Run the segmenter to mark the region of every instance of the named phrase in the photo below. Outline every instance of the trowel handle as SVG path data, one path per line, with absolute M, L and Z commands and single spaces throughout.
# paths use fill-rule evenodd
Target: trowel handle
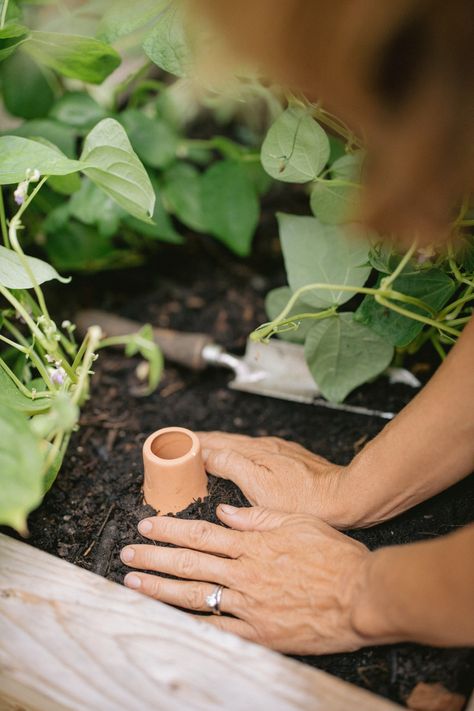
M 187 333 L 161 328 L 153 328 L 154 340 L 161 350 L 166 359 L 194 370 L 200 370 L 206 367 L 209 362 L 203 358 L 203 351 L 206 346 L 213 344 L 213 340 L 210 336 L 200 333 Z M 107 337 L 114 337 L 128 335 L 136 332 L 143 328 L 143 324 L 100 310 L 83 310 L 76 317 L 76 324 L 80 333 L 85 334 L 88 328 L 93 325 L 99 325 Z

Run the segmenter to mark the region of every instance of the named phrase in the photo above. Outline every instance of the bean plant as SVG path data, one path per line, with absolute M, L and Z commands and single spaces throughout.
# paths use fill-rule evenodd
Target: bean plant
M 350 223 L 360 199 L 364 154 L 357 140 L 343 124 L 319 107 L 292 96 L 288 106 L 271 126 L 262 146 L 261 158 L 264 168 L 275 180 L 308 185 L 311 216 L 300 216 L 281 213 L 277 215 L 282 250 L 289 284 L 269 292 L 266 303 L 269 320 L 254 332 L 252 338 L 265 341 L 275 334 L 285 339 L 303 344 L 308 366 L 323 395 L 331 401 L 340 402 L 356 387 L 380 374 L 394 360 L 399 363 L 404 354 L 416 352 L 425 342 L 431 342 L 442 360 L 471 316 L 474 299 L 474 242 L 468 230 L 474 224 L 467 200 L 461 207 L 451 226 L 451 235 L 446 248 L 419 247 L 415 238 L 410 249 L 403 256 L 366 231 L 354 235 Z M 344 137 L 345 143 L 333 139 L 335 131 Z
M 86 2 L 25 2 L 4 0 L 0 26 L 0 79 L 4 108 L 15 124 L 9 134 L 52 142 L 69 158 L 76 159 L 84 137 L 98 121 L 113 117 L 125 128 L 135 151 L 148 170 L 155 195 L 153 222 L 142 223 L 86 177 L 71 176 L 66 180 L 51 180 L 29 211 L 33 240 L 40 244 L 55 267 L 70 270 L 96 270 L 140 264 L 159 242 L 182 244 L 187 230 L 211 235 L 241 257 L 249 254 L 259 215 L 259 199 L 272 182 L 260 166 L 258 146 L 246 145 L 217 134 L 205 139 L 186 137 L 186 112 L 194 116 L 191 82 L 186 78 L 191 68 L 191 54 L 179 3 L 159 0 L 136 2 L 90 0 Z M 129 70 L 116 79 L 123 58 Z M 72 28 L 73 35 L 57 31 L 64 26 Z M 254 81 L 255 91 L 264 91 Z M 31 30 L 28 25 L 43 28 Z

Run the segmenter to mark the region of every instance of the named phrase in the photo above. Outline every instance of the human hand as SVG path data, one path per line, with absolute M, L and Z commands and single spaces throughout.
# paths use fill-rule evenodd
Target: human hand
M 208 472 L 221 478 L 233 481 L 242 491 L 251 504 L 291 513 L 307 513 L 316 515 L 335 527 L 342 527 L 347 517 L 343 492 L 344 467 L 336 465 L 309 451 L 299 444 L 274 437 L 254 437 L 220 432 L 199 432 L 205 466 Z
M 315 517 L 304 515 L 285 514 L 262 508 L 237 508 L 221 505 L 218 509 L 219 519 L 233 530 L 202 521 L 192 521 L 160 516 L 142 520 L 138 527 L 141 534 L 152 540 L 174 544 L 177 548 L 148 545 L 132 545 L 122 549 L 121 558 L 126 565 L 139 569 L 169 574 L 187 580 L 174 580 L 140 572 L 129 573 L 125 578 L 126 585 L 163 602 L 194 611 L 209 612 L 206 599 L 218 585 L 224 586 L 220 606 L 223 616 L 209 616 L 206 620 L 221 628 L 285 653 L 320 654 L 353 650 L 374 642 L 356 627 L 356 610 L 360 590 L 365 584 L 368 563 L 372 554 L 360 543 L 342 534 Z

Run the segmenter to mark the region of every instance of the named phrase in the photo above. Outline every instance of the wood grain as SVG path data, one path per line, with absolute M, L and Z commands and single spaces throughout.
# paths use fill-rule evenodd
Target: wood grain
M 324 673 L 218 630 L 185 614 L 10 538 L 0 534 L 0 709 L 46 711 L 172 710 L 195 709 L 206 711 L 221 709 L 233 711 L 343 711 L 359 709 L 366 711 L 395 711 L 399 706 Z

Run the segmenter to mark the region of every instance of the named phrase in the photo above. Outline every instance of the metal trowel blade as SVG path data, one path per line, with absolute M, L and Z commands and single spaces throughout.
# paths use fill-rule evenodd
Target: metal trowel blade
M 309 404 L 314 402 L 315 398 L 321 394 L 315 383 L 304 358 L 304 348 L 299 345 L 275 339 L 267 343 L 248 341 L 244 358 L 242 360 L 246 367 L 239 369 L 234 379 L 228 384 L 231 388 L 256 394 Z

